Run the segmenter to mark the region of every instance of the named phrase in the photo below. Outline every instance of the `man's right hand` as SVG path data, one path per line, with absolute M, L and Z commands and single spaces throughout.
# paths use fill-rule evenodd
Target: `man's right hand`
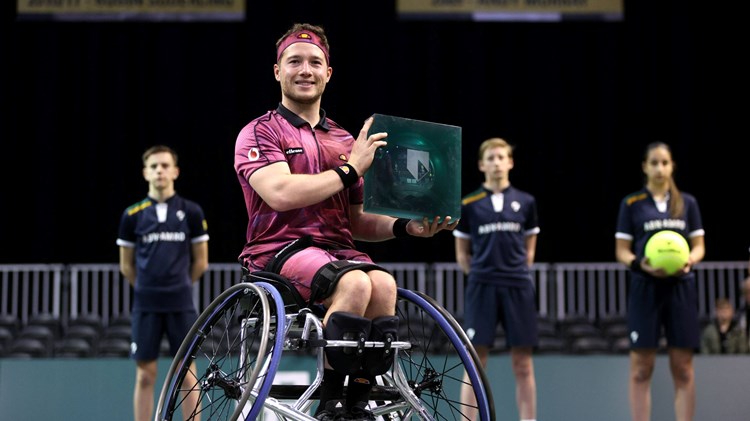
M 387 137 L 387 133 L 383 132 L 375 133 L 369 136 L 367 134 L 373 122 L 374 118 L 370 116 L 365 122 L 357 138 L 354 143 L 348 162 L 356 171 L 361 178 L 369 169 L 372 164 L 376 150 L 380 147 L 387 145 L 387 142 L 383 140 Z

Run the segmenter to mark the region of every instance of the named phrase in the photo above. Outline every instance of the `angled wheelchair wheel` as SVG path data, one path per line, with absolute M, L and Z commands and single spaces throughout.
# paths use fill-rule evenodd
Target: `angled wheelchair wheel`
M 165 421 L 174 419 L 229 420 L 253 420 L 258 418 L 278 367 L 282 349 L 285 318 L 283 303 L 278 292 L 267 284 L 241 283 L 232 286 L 219 295 L 201 314 L 184 340 L 170 367 L 163 385 L 157 405 L 155 421 Z M 276 335 L 277 330 L 283 334 Z
M 404 405 L 401 409 L 395 404 L 382 406 L 389 410 L 381 413 L 385 419 L 468 420 L 471 413 L 477 413 L 480 421 L 495 421 L 494 405 L 489 382 L 471 343 L 456 320 L 432 298 L 424 294 L 399 288 L 397 311 L 400 321 L 399 341 L 411 342 L 411 349 L 398 351 L 396 364 L 390 375 L 382 376 L 386 386 L 394 386 L 401 390 Z M 465 382 L 465 374 L 473 387 L 473 399 L 466 402 L 461 402 L 461 387 Z

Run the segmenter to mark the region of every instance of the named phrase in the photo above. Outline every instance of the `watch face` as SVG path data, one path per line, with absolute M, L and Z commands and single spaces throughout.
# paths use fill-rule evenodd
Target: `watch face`
M 373 123 L 368 134 L 379 132 L 388 132 L 387 145 L 376 152 L 372 167 L 364 176 L 365 184 L 364 211 L 369 212 L 413 219 L 420 219 L 426 216 L 431 220 L 435 216 L 450 216 L 454 219 L 460 218 L 461 160 L 461 127 L 390 116 L 375 114 Z

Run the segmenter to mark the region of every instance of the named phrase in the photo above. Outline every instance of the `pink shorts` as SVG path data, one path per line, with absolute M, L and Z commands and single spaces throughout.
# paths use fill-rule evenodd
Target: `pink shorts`
M 313 277 L 322 266 L 332 261 L 339 260 L 350 260 L 363 263 L 373 263 L 370 257 L 365 253 L 355 250 L 348 249 L 340 250 L 331 250 L 327 251 L 313 246 L 304 249 L 294 254 L 284 263 L 280 274 L 290 280 L 300 293 L 304 300 L 309 300 L 311 293 L 311 286 Z

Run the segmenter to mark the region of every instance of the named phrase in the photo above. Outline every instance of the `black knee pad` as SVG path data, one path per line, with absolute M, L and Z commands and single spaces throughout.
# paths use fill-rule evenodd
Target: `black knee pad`
M 364 344 L 370 336 L 371 324 L 371 320 L 345 312 L 334 312 L 328 318 L 324 333 L 325 339 L 332 340 L 353 340 L 359 343 L 358 348 L 346 347 L 326 347 L 325 350 L 330 366 L 336 371 L 347 375 L 355 372 L 362 367 L 364 352 Z
M 370 348 L 365 351 L 364 364 L 365 369 L 372 375 L 378 375 L 386 373 L 391 367 L 394 360 L 395 350 L 389 346 L 398 339 L 399 318 L 396 316 L 382 316 L 371 321 L 370 341 L 382 341 L 386 344 L 384 348 Z

